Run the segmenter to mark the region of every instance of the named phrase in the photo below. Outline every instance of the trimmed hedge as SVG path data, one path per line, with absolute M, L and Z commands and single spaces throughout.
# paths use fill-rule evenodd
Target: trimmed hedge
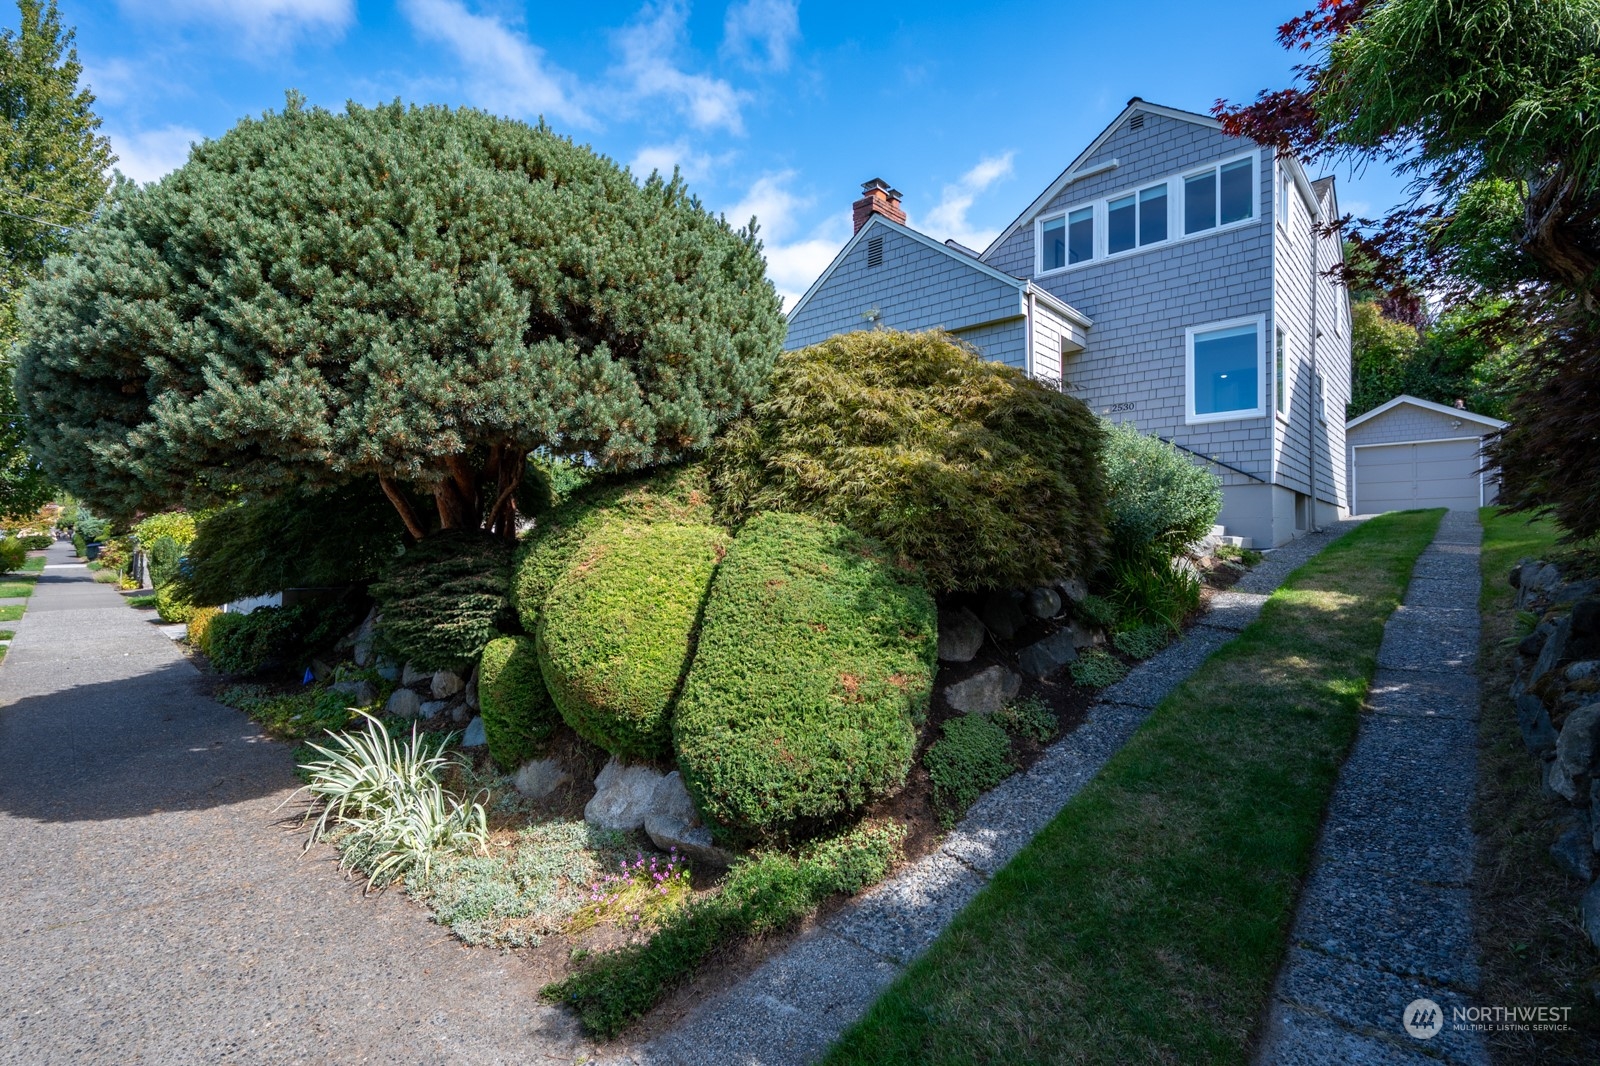
M 893 564 L 881 545 L 834 523 L 806 516 L 770 513 L 753 517 L 737 535 L 712 584 L 696 653 L 674 716 L 673 734 L 684 781 L 719 837 L 731 842 L 780 841 L 817 832 L 902 786 L 911 763 L 916 731 L 930 697 L 936 657 L 936 612 L 933 600 L 916 571 Z
M 648 522 L 675 522 L 705 525 L 714 521 L 705 471 L 699 464 L 670 467 L 642 478 L 593 481 L 571 490 L 569 497 L 553 511 L 538 518 L 535 532 L 522 543 L 515 558 L 512 599 L 525 633 L 537 633 L 539 612 L 552 587 L 568 570 L 585 537 L 605 520 L 625 519 Z
M 172 623 L 188 623 L 197 609 L 183 597 L 179 589 L 171 583 L 157 585 L 155 592 L 155 604 L 158 615 L 163 622 Z
M 209 634 L 212 622 L 223 613 L 219 607 L 193 607 L 186 624 L 186 639 L 190 646 L 209 656 L 210 652 Z
M 563 718 L 583 737 L 619 756 L 653 761 L 670 755 L 672 707 L 693 649 L 701 611 L 717 565 L 727 550 L 730 538 L 726 531 L 711 526 L 671 522 L 653 522 L 611 517 L 592 526 L 567 571 L 554 582 L 539 613 L 536 640 L 544 679 Z
M 1100 422 L 1082 402 L 1000 363 L 985 361 L 974 349 L 945 334 L 874 330 L 846 334 L 782 356 L 772 377 L 772 395 L 726 431 L 712 452 L 712 481 L 721 517 L 734 526 L 758 512 L 771 510 L 816 514 L 880 539 L 895 555 L 914 561 L 938 591 L 1020 587 L 1045 583 L 1066 574 L 1090 575 L 1101 557 L 1105 488 L 1098 458 L 1104 434 Z
M 511 624 L 511 607 L 507 595 L 511 571 L 512 547 L 496 537 L 477 531 L 448 531 L 435 534 L 415 545 L 387 568 L 381 580 L 373 585 L 372 594 L 382 608 L 377 630 L 379 645 L 397 661 L 411 662 L 424 669 L 453 669 L 459 671 L 478 658 L 488 643 Z
M 541 673 L 534 641 L 524 636 L 498 637 L 487 645 L 480 661 L 478 685 L 479 705 L 490 755 L 499 766 L 509 771 L 542 754 L 560 719 L 552 703 Z

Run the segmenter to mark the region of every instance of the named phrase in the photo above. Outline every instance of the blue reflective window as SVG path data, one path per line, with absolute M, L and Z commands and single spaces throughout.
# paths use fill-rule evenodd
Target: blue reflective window
M 1163 184 L 1140 191 L 1139 196 L 1139 242 L 1141 246 L 1163 241 L 1167 238 L 1168 214 L 1167 185 Z
M 1255 195 L 1252 186 L 1252 162 L 1248 159 L 1242 159 L 1221 167 L 1220 198 L 1221 205 L 1220 218 L 1222 225 L 1252 218 Z
M 1216 170 L 1209 170 L 1204 173 L 1185 179 L 1185 234 L 1191 234 L 1216 227 Z
M 1107 213 L 1107 254 L 1114 254 L 1130 250 L 1136 246 L 1136 218 L 1135 199 L 1132 195 L 1109 201 Z
M 1257 325 L 1250 325 L 1193 334 L 1194 413 L 1199 416 L 1256 410 L 1259 397 L 1259 378 Z
M 1066 265 L 1066 218 L 1056 218 L 1043 223 L 1041 227 L 1041 269 L 1047 271 L 1060 268 Z
M 1090 260 L 1093 256 L 1093 208 L 1084 208 L 1071 212 L 1068 216 L 1068 263 L 1073 264 Z

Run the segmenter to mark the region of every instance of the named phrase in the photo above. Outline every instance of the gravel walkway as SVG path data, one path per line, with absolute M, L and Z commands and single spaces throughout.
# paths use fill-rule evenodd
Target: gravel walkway
M 574 1063 L 586 1050 L 570 1017 L 537 1001 L 538 983 L 515 958 L 461 947 L 396 892 L 369 899 L 335 871 L 325 849 L 301 856 L 301 835 L 280 828 L 278 806 L 294 787 L 289 746 L 267 740 L 243 716 L 204 697 L 198 673 L 158 629 L 70 559 L 70 545 L 59 544 L 50 561 L 0 671 L 0 983 L 0 1062 L 21 1064 L 350 1063 Z
M 938 850 L 849 904 L 729 990 L 698 1006 L 679 1026 L 636 1048 L 613 1047 L 607 1061 L 654 1066 L 784 1066 L 815 1062 L 838 1036 L 859 1018 L 902 968 L 924 949 L 997 870 L 1007 862 L 1087 783 L 1143 722 L 1153 706 L 1255 617 L 1268 597 L 1290 572 L 1357 523 L 1347 520 L 1275 551 L 1232 589 L 1215 598 L 1211 612 L 1180 641 L 1131 672 L 1125 680 L 1106 690 L 1081 727 L 1052 746 L 1028 772 L 1015 776 L 979 800 Z
M 1257 1059 L 1262 1066 L 1489 1063 L 1479 1034 L 1452 1031 L 1450 1009 L 1471 1004 L 1479 977 L 1471 925 L 1470 896 L 1474 842 L 1470 824 L 1476 765 L 1479 522 L 1474 512 L 1448 512 L 1433 545 L 1419 558 L 1405 599 L 1386 625 L 1367 715 L 1338 781 L 1303 895 Z M 1413 1038 L 1402 1026 L 1403 1011 L 1417 999 L 1430 999 L 1441 1009 L 1442 1030 L 1428 1039 Z

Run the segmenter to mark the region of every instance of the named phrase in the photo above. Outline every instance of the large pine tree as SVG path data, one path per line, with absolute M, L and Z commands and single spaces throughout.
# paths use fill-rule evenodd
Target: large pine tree
M 375 475 L 417 538 L 435 529 L 482 529 L 512 535 L 517 487 L 529 452 L 545 448 L 617 469 L 648 466 L 700 448 L 761 389 L 782 343 L 783 323 L 753 228 L 740 232 L 703 210 L 678 181 L 654 177 L 641 186 L 613 162 L 548 130 L 467 110 L 395 105 L 330 114 L 291 97 L 288 106 L 197 147 L 184 167 L 144 190 L 125 189 L 31 292 L 18 388 L 36 451 L 63 485 L 108 513 L 304 488 L 316 490 Z
M 22 290 L 41 272 L 47 257 L 65 250 L 67 232 L 87 221 L 107 191 L 107 169 L 114 160 L 107 139 L 97 133 L 100 121 L 92 109 L 94 96 L 77 85 L 82 70 L 72 46 L 74 33 L 62 30 L 54 1 L 45 6 L 36 0 L 20 0 L 18 29 L 0 29 L 0 513 L 11 515 L 32 512 L 49 496 L 49 483 L 25 446 L 24 433 L 12 387 L 12 348 L 18 337 L 16 313 Z

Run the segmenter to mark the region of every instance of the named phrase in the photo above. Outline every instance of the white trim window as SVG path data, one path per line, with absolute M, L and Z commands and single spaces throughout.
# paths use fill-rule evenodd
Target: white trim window
M 1322 423 L 1327 424 L 1327 412 L 1324 377 L 1319 371 L 1314 376 L 1313 384 L 1315 396 L 1315 407 L 1318 419 Z
M 1288 422 L 1289 411 L 1288 400 L 1288 383 L 1287 376 L 1290 363 L 1289 336 L 1281 326 L 1275 329 L 1274 369 L 1275 409 L 1278 416 Z
M 1265 395 L 1264 316 L 1258 315 L 1187 328 L 1185 332 L 1186 422 L 1191 424 L 1260 417 L 1266 414 Z
M 1036 275 L 1048 274 L 1105 259 L 1116 258 L 1254 221 L 1257 214 L 1259 152 L 1254 152 L 1116 192 L 1112 195 L 1038 217 L 1035 223 Z

